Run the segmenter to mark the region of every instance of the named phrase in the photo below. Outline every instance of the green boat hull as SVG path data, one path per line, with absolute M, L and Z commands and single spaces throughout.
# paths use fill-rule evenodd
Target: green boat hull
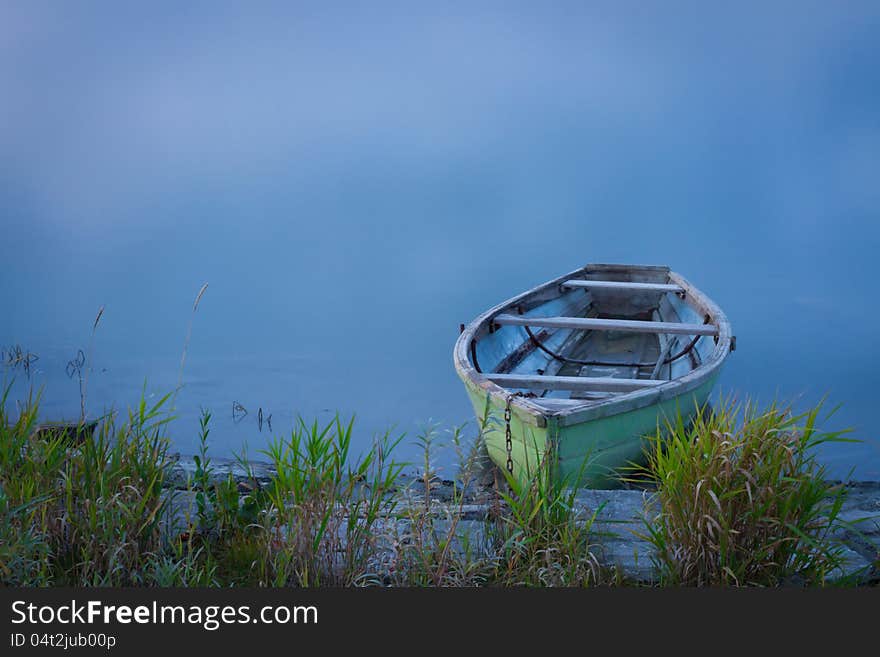
M 664 423 L 680 414 L 686 423 L 705 405 L 717 378 L 717 373 L 692 391 L 674 398 L 636 409 L 568 426 L 560 426 L 551 415 L 543 428 L 522 420 L 514 413 L 510 415 L 511 447 L 510 453 L 514 477 L 522 481 L 529 479 L 548 454 L 552 461 L 548 465 L 557 479 L 569 485 L 596 488 L 617 488 L 635 465 L 644 463 L 648 437 L 654 436 Z M 488 453 L 493 462 L 504 470 L 507 466 L 506 427 L 503 401 L 477 386 L 467 385 L 468 393 L 481 426 Z

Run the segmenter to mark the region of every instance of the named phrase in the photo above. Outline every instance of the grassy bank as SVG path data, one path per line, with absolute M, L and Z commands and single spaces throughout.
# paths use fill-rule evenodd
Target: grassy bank
M 201 450 L 183 491 L 169 492 L 166 484 L 170 474 L 168 396 L 151 407 L 143 401 L 125 415 L 107 417 L 93 437 L 74 447 L 61 438 L 35 434 L 39 400 L 32 398 L 15 419 L 7 414 L 5 395 L 0 412 L 0 582 L 6 585 L 45 586 L 358 586 L 586 586 L 630 583 L 597 560 L 596 510 L 576 504 L 576 491 L 567 488 L 544 466 L 528 481 L 506 481 L 486 492 L 490 511 L 478 524 L 467 520 L 477 475 L 486 468 L 479 433 L 470 441 L 457 431 L 451 437 L 462 462 L 450 500 L 438 505 L 431 492 L 437 481 L 431 462 L 437 439 L 430 431 L 419 438 L 425 455 L 417 481 L 406 480 L 394 455 L 397 442 L 386 435 L 359 457 L 352 453 L 353 424 L 337 419 L 325 425 L 301 422 L 285 437 L 275 439 L 261 455 L 272 464 L 269 480 L 257 477 L 246 457 L 240 457 L 244 480 L 217 476 L 209 450 L 211 415 L 204 412 L 200 425 Z M 841 559 L 832 537 L 844 490 L 828 484 L 813 454 L 819 442 L 835 438 L 816 429 L 817 409 L 801 417 L 775 407 L 762 410 L 728 404 L 693 425 L 674 424 L 656 436 L 642 478 L 655 483 L 660 512 L 647 523 L 643 535 L 654 545 L 662 585 L 822 585 Z

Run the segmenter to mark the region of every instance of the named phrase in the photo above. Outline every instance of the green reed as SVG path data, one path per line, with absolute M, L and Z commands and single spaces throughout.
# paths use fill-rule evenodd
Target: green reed
M 264 546 L 268 554 L 266 574 L 274 585 L 293 584 L 303 586 L 354 584 L 364 575 L 363 569 L 377 550 L 374 528 L 381 519 L 393 513 L 397 500 L 390 494 L 403 467 L 390 457 L 398 441 L 385 434 L 365 454 L 353 458 L 351 454 L 353 420 L 346 423 L 338 417 L 324 425 L 300 421 L 287 439 L 275 439 L 264 452 L 275 470 L 271 480 L 262 492 L 266 501 L 262 522 L 265 537 Z
M 657 485 L 658 514 L 647 523 L 645 536 L 654 546 L 663 585 L 750 585 L 773 586 L 793 582 L 821 585 L 840 564 L 840 546 L 831 539 L 843 501 L 844 489 L 825 480 L 825 468 L 816 461 L 816 448 L 823 443 L 844 440 L 841 432 L 822 432 L 817 425 L 821 404 L 799 415 L 774 403 L 763 409 L 751 402 L 740 404 L 724 399 L 712 412 L 698 413 L 689 425 L 680 416 L 660 429 L 652 440 L 645 472 Z

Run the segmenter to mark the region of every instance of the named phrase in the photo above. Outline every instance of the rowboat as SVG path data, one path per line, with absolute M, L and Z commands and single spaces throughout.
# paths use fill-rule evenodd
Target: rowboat
M 549 457 L 553 476 L 574 484 L 608 488 L 620 485 L 620 477 L 633 464 L 642 461 L 646 439 L 679 413 L 687 421 L 704 408 L 723 365 L 736 343 L 726 316 L 714 302 L 680 275 L 663 266 L 590 264 L 518 295 L 484 312 L 462 329 L 454 349 L 454 364 L 472 402 L 491 460 L 520 480 L 533 474 Z
M 82 420 L 78 420 L 46 422 L 37 425 L 34 433 L 35 437 L 45 440 L 60 440 L 65 444 L 70 446 L 75 445 L 79 445 L 88 440 L 93 436 L 98 424 L 98 419 Z

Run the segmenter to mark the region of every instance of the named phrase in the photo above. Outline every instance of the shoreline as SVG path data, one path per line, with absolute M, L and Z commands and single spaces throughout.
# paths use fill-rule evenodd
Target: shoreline
M 652 563 L 650 544 L 637 534 L 643 531 L 646 519 L 657 512 L 653 491 L 646 489 L 600 489 L 584 488 L 578 490 L 574 503 L 588 515 L 597 512 L 593 527 L 599 561 L 602 565 L 613 568 L 626 580 L 649 585 L 657 582 L 657 574 Z M 880 582 L 880 480 L 855 481 L 827 480 L 845 486 L 846 496 L 838 518 L 842 522 L 832 537 L 843 549 L 843 568 L 832 580 L 854 579 L 860 585 Z M 442 519 L 457 512 L 461 533 L 483 538 L 498 502 L 491 479 L 484 476 L 464 487 L 456 480 L 431 479 L 429 503 L 431 515 Z M 179 521 L 193 509 L 194 495 L 187 485 L 197 467 L 192 457 L 176 454 L 165 487 L 174 507 L 173 516 Z M 268 484 L 275 471 L 270 464 L 263 462 L 250 463 L 254 477 L 249 476 L 235 459 L 212 458 L 212 482 L 225 481 L 230 475 L 243 491 L 253 484 L 260 486 Z M 401 474 L 393 494 L 399 495 L 402 510 L 413 504 L 426 505 L 423 479 L 417 475 Z

